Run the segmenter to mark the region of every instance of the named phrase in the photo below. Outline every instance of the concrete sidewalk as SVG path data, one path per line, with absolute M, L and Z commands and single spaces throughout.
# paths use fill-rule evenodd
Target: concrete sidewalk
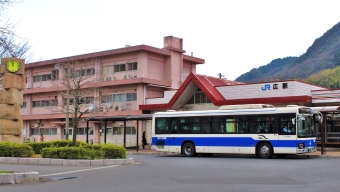
M 315 151 L 317 152 L 301 154 L 297 155 L 292 155 L 298 158 L 340 158 L 340 149 L 326 149 L 322 155 L 321 150 Z M 158 152 L 154 150 L 147 150 L 141 149 L 137 151 L 135 150 L 127 150 L 127 153 L 130 155 L 178 155 L 177 153 L 163 152 Z M 234 157 L 251 156 L 255 156 L 253 155 L 234 154 L 216 154 L 216 156 L 227 156 Z

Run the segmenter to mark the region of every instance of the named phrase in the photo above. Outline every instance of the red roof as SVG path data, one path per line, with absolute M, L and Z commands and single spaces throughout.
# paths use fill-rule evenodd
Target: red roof
M 307 95 L 303 96 L 293 96 L 275 97 L 240 99 L 226 100 L 216 87 L 231 86 L 236 85 L 241 85 L 245 83 L 243 83 L 214 77 L 203 75 L 191 73 L 183 83 L 168 103 L 158 104 L 140 105 L 139 108 L 141 110 L 146 110 L 169 109 L 177 109 L 182 107 L 190 98 L 194 93 L 196 91 L 196 87 L 202 90 L 202 91 L 209 99 L 215 106 L 229 105 L 236 104 L 246 104 L 269 103 L 279 103 L 300 102 L 304 102 L 311 103 L 312 101 L 311 97 Z
M 140 110 L 145 110 L 166 109 L 171 109 L 176 103 L 180 97 L 190 85 L 192 81 L 198 88 L 202 90 L 202 91 L 209 99 L 213 104 L 218 106 L 219 104 L 220 103 L 225 101 L 225 99 L 222 95 L 216 88 L 216 87 L 221 86 L 226 86 L 240 84 L 244 84 L 239 82 L 227 80 L 225 79 L 219 78 L 203 75 L 198 74 L 190 73 L 188 77 L 185 80 L 172 98 L 169 102 L 170 103 L 159 104 L 141 105 L 139 106 Z M 182 105 L 186 104 L 187 103 L 183 103 Z

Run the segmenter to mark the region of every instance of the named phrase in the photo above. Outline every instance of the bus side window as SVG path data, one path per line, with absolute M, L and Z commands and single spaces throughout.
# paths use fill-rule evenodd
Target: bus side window
M 171 133 L 173 134 L 177 134 L 178 130 L 177 125 L 177 118 L 173 118 L 169 121 L 171 122 L 171 126 L 170 130 L 171 128 Z
M 294 117 L 280 117 L 279 120 L 279 130 L 280 128 L 279 133 L 282 135 L 294 135 L 295 133 L 295 128 L 293 124 L 292 123 L 292 118 Z
M 206 124 L 202 123 L 203 124 L 202 127 L 203 127 L 202 132 L 205 133 L 211 133 L 211 129 L 209 125 L 210 124 Z
M 168 129 L 168 122 L 166 118 L 160 118 L 156 119 L 156 134 L 167 134 L 169 130 Z

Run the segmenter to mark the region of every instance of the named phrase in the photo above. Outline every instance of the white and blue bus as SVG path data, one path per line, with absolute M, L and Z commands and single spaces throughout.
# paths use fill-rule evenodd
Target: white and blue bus
M 234 105 L 222 106 L 217 110 L 193 111 L 177 111 L 158 112 L 153 115 L 152 128 L 152 148 L 157 151 L 179 153 L 188 156 L 195 156 L 200 153 L 203 157 L 218 153 L 245 154 L 255 154 L 262 158 L 269 158 L 273 155 L 280 156 L 284 156 L 288 154 L 299 154 L 312 152 L 316 152 L 316 142 L 315 119 L 321 122 L 321 114 L 314 114 L 311 108 L 302 106 L 292 105 L 285 107 L 275 107 L 271 105 L 263 104 L 253 104 L 249 105 Z

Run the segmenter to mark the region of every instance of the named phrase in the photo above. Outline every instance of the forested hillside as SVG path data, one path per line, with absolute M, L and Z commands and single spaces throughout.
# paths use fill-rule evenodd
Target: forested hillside
M 236 81 L 243 82 L 250 82 L 269 81 L 274 80 L 297 79 L 304 79 L 308 77 L 313 74 L 316 74 L 326 69 L 331 69 L 340 66 L 340 22 L 329 30 L 322 36 L 316 39 L 312 45 L 307 50 L 304 54 L 299 57 L 288 57 L 281 59 L 276 59 L 266 65 L 252 70 L 246 73 L 235 79 Z
M 276 59 L 272 61 L 268 64 L 263 66 L 258 67 L 260 68 L 255 68 L 248 72 L 242 75 L 236 79 L 236 81 L 245 82 L 251 82 L 264 80 L 269 81 L 278 79 L 272 76 L 273 73 L 277 73 L 283 70 L 284 70 L 285 66 L 295 61 L 298 57 L 288 57 L 280 59 Z
M 337 67 L 332 69 L 327 69 L 320 72 L 316 74 L 314 74 L 310 76 L 304 80 L 302 81 L 309 82 L 307 83 L 318 85 L 323 87 L 334 88 L 340 88 L 340 66 Z

